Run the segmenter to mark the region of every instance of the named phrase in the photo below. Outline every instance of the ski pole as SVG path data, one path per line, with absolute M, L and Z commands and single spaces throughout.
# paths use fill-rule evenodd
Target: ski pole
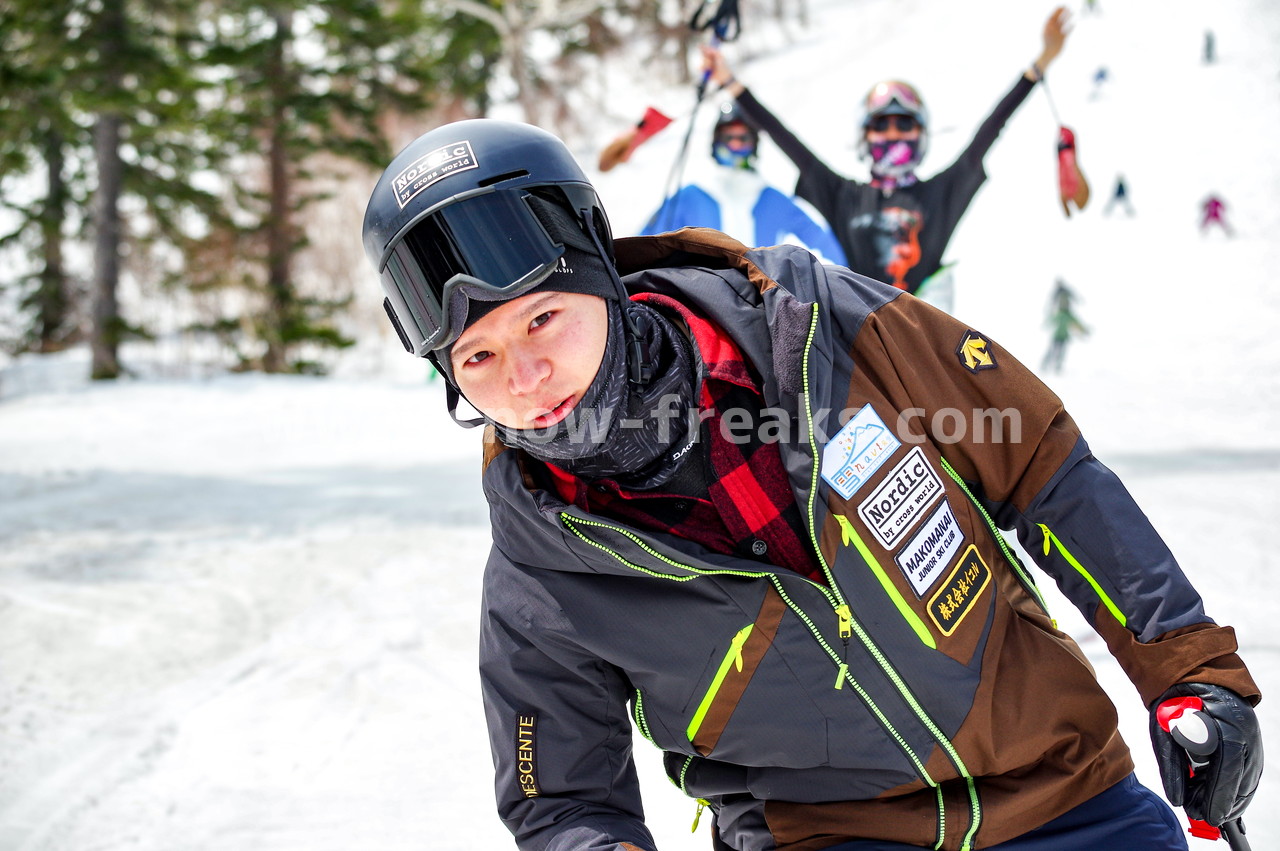
M 704 0 L 693 13 L 689 23 L 690 29 L 695 32 L 711 30 L 711 46 L 718 48 L 721 43 L 734 40 L 740 33 L 740 17 L 737 0 L 721 0 L 709 17 L 705 14 L 710 8 L 711 0 Z M 689 118 L 689 124 L 664 188 L 663 199 L 671 198 L 681 185 L 688 149 L 698 110 L 704 100 L 712 69 L 708 68 L 702 72 L 697 86 L 695 102 Z M 679 221 L 674 203 L 657 227 L 667 230 L 667 223 Z
M 1222 825 L 1222 831 L 1227 840 L 1229 847 L 1235 851 L 1251 851 L 1251 847 L 1245 837 L 1243 824 L 1241 820 L 1236 820 Z

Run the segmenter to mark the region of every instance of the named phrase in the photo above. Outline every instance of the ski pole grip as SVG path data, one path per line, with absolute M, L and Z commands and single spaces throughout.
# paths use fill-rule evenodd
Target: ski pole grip
M 709 66 L 702 73 L 697 89 L 699 101 L 705 92 L 707 85 L 710 80 L 713 69 L 713 67 Z M 709 43 L 712 48 L 718 49 L 721 43 L 721 39 L 718 28 L 712 35 Z
M 1157 707 L 1156 714 L 1158 723 L 1188 754 L 1193 766 L 1199 767 L 1208 763 L 1204 758 L 1217 750 L 1219 739 L 1217 728 L 1203 711 L 1203 702 L 1198 696 L 1167 699 Z

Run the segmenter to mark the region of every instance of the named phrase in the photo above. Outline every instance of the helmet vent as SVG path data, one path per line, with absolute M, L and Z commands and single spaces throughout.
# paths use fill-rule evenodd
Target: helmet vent
M 525 169 L 520 169 L 485 178 L 479 181 L 477 185 L 482 187 L 492 185 L 512 179 L 528 176 L 529 172 Z

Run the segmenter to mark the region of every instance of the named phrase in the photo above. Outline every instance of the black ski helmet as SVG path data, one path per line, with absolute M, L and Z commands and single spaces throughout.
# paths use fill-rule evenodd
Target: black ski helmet
M 560 138 L 531 125 L 491 119 L 470 119 L 447 124 L 425 133 L 403 149 L 386 168 L 370 196 L 363 224 L 363 247 L 383 286 L 385 309 L 406 349 L 423 358 L 451 344 L 459 331 L 448 301 L 458 285 L 509 299 L 521 295 L 548 277 L 568 245 L 601 257 L 612 271 L 612 239 L 607 218 L 596 191 Z

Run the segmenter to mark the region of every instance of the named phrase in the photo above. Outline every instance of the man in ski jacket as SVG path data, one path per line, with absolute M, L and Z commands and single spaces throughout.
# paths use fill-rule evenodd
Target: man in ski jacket
M 448 382 L 450 414 L 465 396 L 486 427 L 482 484 L 491 509 L 493 544 L 484 580 L 480 665 L 501 816 L 524 851 L 656 851 L 645 825 L 632 755 L 633 729 L 662 749 L 670 781 L 711 810 L 715 847 L 747 851 L 938 849 L 1186 849 L 1178 823 L 1164 802 L 1136 782 L 1114 708 L 1077 645 L 1056 627 L 1028 568 L 1015 557 L 998 529 L 1011 529 L 1101 634 L 1153 714 L 1152 738 L 1170 796 L 1212 826 L 1236 824 L 1262 771 L 1256 686 L 1237 654 L 1233 629 L 1212 622 L 1169 551 L 1114 475 L 1098 462 L 1058 399 L 993 339 L 904 293 L 788 246 L 754 249 L 708 229 L 613 241 L 601 203 L 559 139 L 527 125 L 474 119 L 430 130 L 396 156 L 373 191 L 365 217 L 364 246 L 383 284 L 386 310 L 407 350 L 436 362 Z M 1215 738 L 1186 736 L 1192 720 Z
M 663 202 L 643 228 L 641 235 L 652 235 L 685 227 L 709 227 L 733 236 L 746 244 L 766 246 L 793 244 L 809 249 L 827 263 L 845 265 L 845 255 L 829 226 L 806 202 L 799 202 L 767 184 L 756 168 L 759 145 L 759 133 L 733 104 L 725 104 L 712 131 L 711 162 Z
M 813 205 L 830 224 L 845 253 L 848 267 L 916 294 L 940 268 L 948 244 L 958 224 L 986 177 L 984 158 L 1004 126 L 1061 51 L 1067 35 L 1067 11 L 1060 7 L 1053 12 L 1044 28 L 1042 52 L 984 121 L 968 146 L 950 166 L 928 179 L 919 179 L 915 172 L 928 147 L 929 114 L 915 87 L 896 79 L 878 82 L 863 100 L 859 151 L 871 164 L 871 180 L 866 183 L 840 175 L 810 150 L 735 77 L 719 48 L 702 47 L 710 80 L 734 97 L 744 115 L 773 139 L 799 170 L 795 194 Z

